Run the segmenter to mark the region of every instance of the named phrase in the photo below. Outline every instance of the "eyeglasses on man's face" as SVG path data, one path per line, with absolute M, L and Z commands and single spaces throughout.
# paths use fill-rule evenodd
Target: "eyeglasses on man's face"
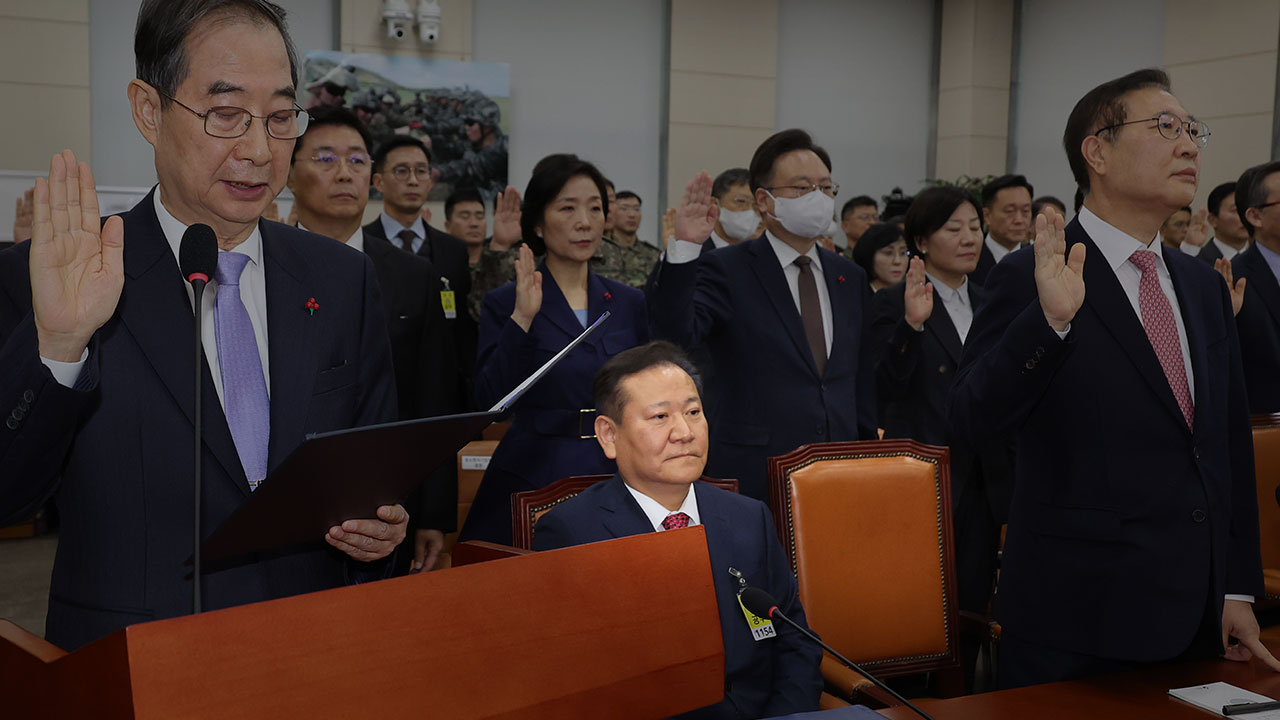
M 263 116 L 255 115 L 246 109 L 233 106 L 214 106 L 202 113 L 195 110 L 166 93 L 160 92 L 161 95 L 203 120 L 205 132 L 211 136 L 224 139 L 234 139 L 246 134 L 253 119 L 263 120 L 269 137 L 284 140 L 293 140 L 301 136 L 307 128 L 309 117 L 305 110 L 295 104 L 293 108 L 273 112 Z
M 430 179 L 430 168 L 428 164 L 424 163 L 412 166 L 405 164 L 396 165 L 390 169 L 390 173 L 399 181 L 404 182 L 409 180 L 411 176 L 415 176 L 417 179 L 425 181 Z
M 326 150 L 319 150 L 310 158 L 321 170 L 328 171 L 336 170 L 339 166 L 344 164 L 354 171 L 365 171 L 369 169 L 371 162 L 370 154 L 361 152 L 355 152 L 342 156 L 335 152 Z
M 1156 117 L 1127 121 L 1103 127 L 1096 131 L 1094 135 L 1113 130 L 1126 125 L 1149 122 L 1154 122 L 1156 128 L 1162 136 L 1169 140 L 1177 140 L 1185 130 L 1189 138 L 1199 146 L 1204 148 L 1211 133 L 1206 124 L 1198 120 L 1184 120 L 1170 113 L 1162 113 Z
M 834 197 L 838 194 L 839 188 L 839 184 L 832 182 L 825 183 L 802 183 L 774 186 L 763 188 L 772 193 L 778 194 L 778 191 L 787 191 L 781 196 L 793 198 L 800 197 L 816 190 L 819 190 L 830 197 Z

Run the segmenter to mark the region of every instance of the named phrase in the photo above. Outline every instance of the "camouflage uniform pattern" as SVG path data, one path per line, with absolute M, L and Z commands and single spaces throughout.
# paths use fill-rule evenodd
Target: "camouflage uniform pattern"
M 591 272 L 637 288 L 644 288 L 648 276 L 662 252 L 657 248 L 639 240 L 630 248 L 622 247 L 606 236 L 600 244 L 589 263 Z
M 516 245 L 504 252 L 492 250 L 486 245 L 479 261 L 470 267 L 472 283 L 470 292 L 467 299 L 468 310 L 474 320 L 479 321 L 485 295 L 489 292 L 516 279 L 515 263 L 519 256 L 519 242 Z

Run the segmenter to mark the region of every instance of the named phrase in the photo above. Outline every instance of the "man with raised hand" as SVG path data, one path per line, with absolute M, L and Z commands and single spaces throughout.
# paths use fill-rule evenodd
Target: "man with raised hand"
M 1194 197 L 1208 128 L 1181 106 L 1162 70 L 1142 70 L 1103 84 L 1081 98 L 1067 120 L 1063 143 L 1077 184 L 1085 192 L 1084 207 L 1069 225 L 1049 210 L 1037 218 L 1034 249 L 1017 251 L 995 266 L 987 282 L 987 301 L 975 318 L 953 390 L 950 416 L 953 432 L 974 446 L 1009 435 L 1017 439 L 1016 479 L 998 590 L 997 617 L 1002 625 L 1000 683 L 1008 688 L 1127 669 L 1159 661 L 1220 655 L 1243 661 L 1255 654 L 1275 670 L 1280 666 L 1259 640 L 1251 601 L 1263 592 L 1250 422 L 1231 302 L 1223 280 L 1200 261 L 1163 248 L 1157 231 L 1167 217 Z
M 154 149 L 158 186 L 131 211 L 101 221 L 92 173 L 69 150 L 51 160 L 49 179 L 36 183 L 33 241 L 0 256 L 0 395 L 10 412 L 0 431 L 0 525 L 27 517 L 53 495 L 63 521 L 50 591 L 47 638 L 69 651 L 130 624 L 191 612 L 192 575 L 185 563 L 192 550 L 193 299 L 177 264 L 178 247 L 188 226 L 202 222 L 213 229 L 219 248 L 216 273 L 203 298 L 205 369 L 203 375 L 203 529 L 216 529 L 308 434 L 394 420 L 396 409 L 387 336 L 372 265 L 343 244 L 298 229 L 258 220 L 285 184 L 295 139 L 305 130 L 305 115 L 294 103 L 297 61 L 279 7 L 263 0 L 146 0 L 140 9 L 135 40 L 138 76 L 127 88 L 135 124 Z M 375 519 L 345 521 L 303 548 L 262 553 L 205 571 L 203 607 L 215 609 L 382 577 L 388 569 L 386 559 L 405 536 L 406 511 L 400 505 L 379 507 Z

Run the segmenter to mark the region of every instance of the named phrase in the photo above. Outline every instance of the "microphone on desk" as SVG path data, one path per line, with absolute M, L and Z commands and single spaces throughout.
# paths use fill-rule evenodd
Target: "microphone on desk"
M 806 628 L 789 618 L 778 608 L 777 601 L 765 591 L 754 587 L 747 587 L 739 596 L 744 607 L 754 615 L 771 619 L 780 619 L 820 646 L 848 667 L 864 677 L 927 720 L 933 720 L 930 716 L 882 682 L 839 653 Z
M 202 342 L 202 298 L 205 287 L 216 270 L 218 249 L 216 237 L 210 226 L 203 224 L 196 224 L 187 228 L 182 237 L 179 250 L 179 262 L 182 275 L 192 286 L 194 293 L 194 317 L 195 323 L 194 344 L 195 368 L 193 389 L 194 393 L 194 466 L 193 481 L 194 497 L 193 614 L 201 613 L 201 530 L 202 492 L 201 488 L 202 426 L 202 365 L 204 356 Z

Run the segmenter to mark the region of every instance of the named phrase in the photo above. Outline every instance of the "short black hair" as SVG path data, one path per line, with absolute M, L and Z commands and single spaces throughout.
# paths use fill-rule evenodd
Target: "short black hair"
M 359 135 L 367 153 L 372 144 L 371 136 L 363 124 L 353 112 L 343 107 L 331 107 L 316 107 L 308 112 L 310 119 L 306 130 L 294 145 L 293 152 L 291 158 L 291 164 L 296 162 L 298 152 L 303 145 L 303 139 L 317 129 L 324 127 L 347 127 L 356 131 Z
M 1227 197 L 1236 194 L 1237 181 L 1228 181 L 1220 184 L 1212 189 L 1208 196 L 1207 203 L 1208 213 L 1216 217 L 1220 215 L 1221 206 Z
M 391 151 L 404 147 L 415 147 L 421 150 L 430 164 L 432 155 L 423 141 L 410 135 L 397 134 L 382 143 L 373 154 L 373 173 L 379 173 L 383 172 L 387 157 Z
M 879 250 L 896 242 L 904 237 L 903 230 L 895 224 L 889 223 L 877 223 L 866 230 L 853 249 L 852 254 L 853 261 L 864 269 L 869 282 L 875 279 L 874 266 L 874 257 Z
M 1264 182 L 1267 177 L 1280 171 L 1280 161 L 1272 161 L 1246 169 L 1236 182 L 1236 211 L 1251 238 L 1257 229 L 1246 219 L 1246 211 L 1251 208 L 1260 207 L 1267 202 L 1267 190 Z
M 546 208 L 573 177 L 585 176 L 591 179 L 598 188 L 606 217 L 608 213 L 607 182 L 596 166 L 574 154 L 560 153 L 546 156 L 534 167 L 523 197 L 521 208 L 521 223 L 522 239 L 536 255 L 546 255 L 545 240 L 537 235 L 536 228 L 543 222 Z
M 981 218 L 980 204 L 969 191 L 957 186 L 939 185 L 930 187 L 917 194 L 906 214 L 904 232 L 910 251 L 914 254 L 919 254 L 918 240 L 927 238 L 946 224 L 956 209 L 966 202 L 971 204 Z
M 484 200 L 478 189 L 472 186 L 461 186 L 454 189 L 446 199 L 445 204 L 445 216 L 446 220 L 451 220 L 455 208 L 458 204 L 466 202 L 477 202 L 484 208 Z
M 625 350 L 606 361 L 596 374 L 593 385 L 593 401 L 598 413 L 621 425 L 622 413 L 628 400 L 621 383 L 627 378 L 655 367 L 672 366 L 679 368 L 691 377 L 700 396 L 702 392 L 701 382 L 697 369 L 680 348 L 668 341 L 656 341 Z
M 858 195 L 845 202 L 841 209 L 840 216 L 842 222 L 847 219 L 848 215 L 855 209 L 859 207 L 868 206 L 878 209 L 878 205 L 872 197 L 865 195 Z
M 1073 198 L 1074 213 L 1078 214 L 1083 206 L 1084 200 L 1084 189 L 1078 186 Z
M 755 151 L 749 166 L 750 187 L 753 192 L 772 183 L 772 177 L 777 160 L 782 156 L 788 153 L 801 150 L 808 150 L 814 152 L 830 172 L 832 168 L 831 160 L 826 150 L 815 144 L 809 133 L 800 129 L 789 129 L 775 133 L 764 141 Z
M 749 171 L 745 168 L 731 168 L 722 172 L 714 179 L 711 194 L 718 200 L 722 200 L 731 188 L 740 185 L 746 185 L 750 189 L 750 176 Z
M 616 193 L 615 200 L 632 199 L 636 199 L 638 203 L 642 205 L 642 201 L 638 194 L 632 191 L 624 190 Z
M 997 194 L 1002 190 L 1019 187 L 1027 189 L 1029 199 L 1034 197 L 1034 191 L 1032 186 L 1023 175 L 1008 174 L 995 178 L 981 188 L 981 199 L 984 207 L 989 209 L 993 206 Z
M 263 0 L 144 0 L 139 10 L 135 30 L 134 44 L 136 77 L 159 90 L 161 107 L 167 107 L 170 101 L 167 96 L 176 95 L 177 89 L 190 73 L 185 43 L 190 34 L 204 21 L 210 19 L 243 19 L 262 25 L 270 25 L 279 31 L 287 51 L 293 87 L 298 85 L 298 55 L 287 28 L 284 10 L 276 4 Z
M 1125 122 L 1127 109 L 1124 103 L 1124 96 L 1133 91 L 1151 88 L 1170 91 L 1170 81 L 1167 73 L 1158 69 L 1143 69 L 1102 84 L 1089 91 L 1075 105 L 1068 118 L 1063 138 L 1063 143 L 1074 178 L 1083 193 L 1089 190 L 1088 165 L 1084 157 L 1081 147 L 1086 138 L 1097 133 L 1102 128 Z
M 1032 209 L 1033 218 L 1038 215 L 1045 205 L 1050 204 L 1058 208 L 1061 214 L 1065 217 L 1067 208 L 1063 202 L 1055 196 L 1045 195 L 1033 200 Z

